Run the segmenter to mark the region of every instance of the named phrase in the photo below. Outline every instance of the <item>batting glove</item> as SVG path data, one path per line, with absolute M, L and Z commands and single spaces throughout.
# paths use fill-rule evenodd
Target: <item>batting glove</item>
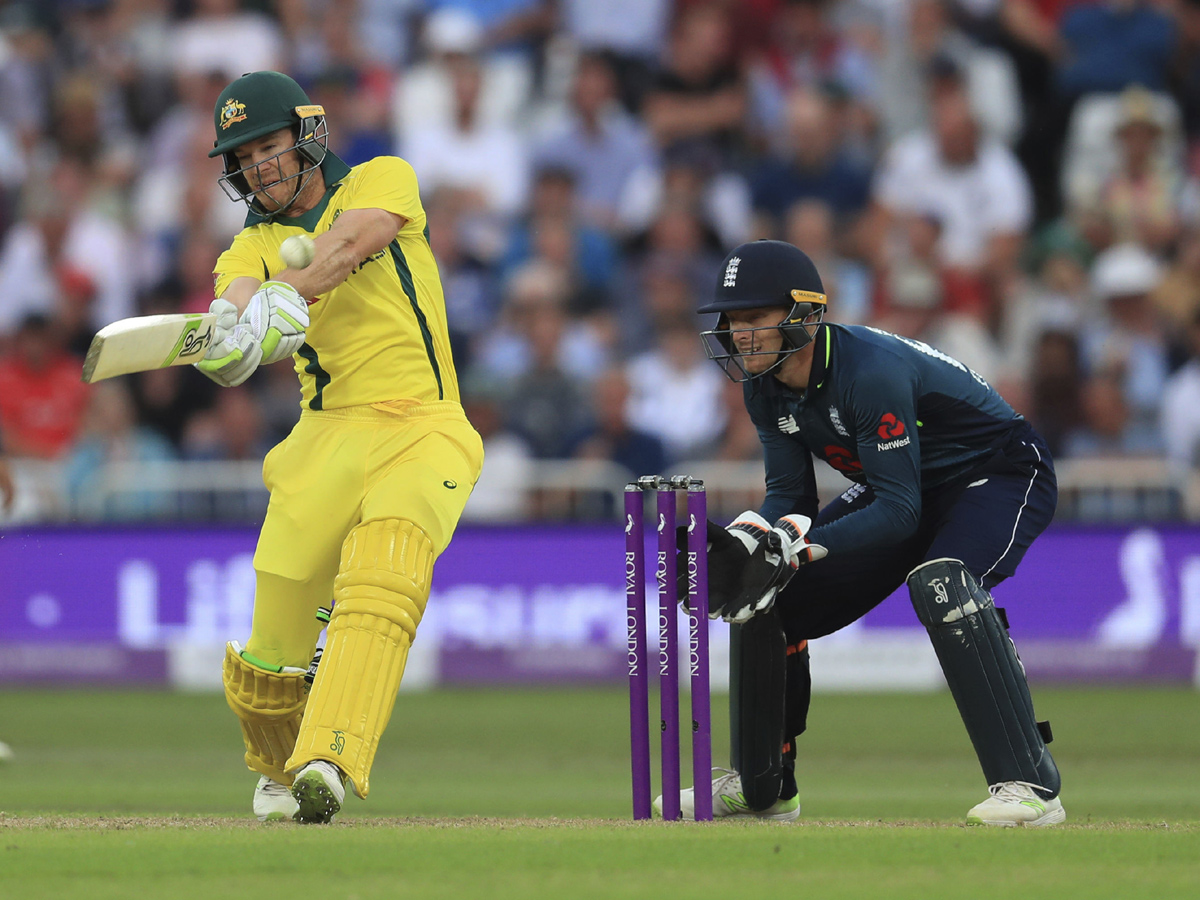
M 263 352 L 262 364 L 269 364 L 290 357 L 300 349 L 305 339 L 305 332 L 311 321 L 306 302 L 292 286 L 284 282 L 266 281 L 251 298 L 245 310 L 238 321 L 249 329 L 260 341 Z
M 215 299 L 209 309 L 217 315 L 213 341 L 203 359 L 195 364 L 196 368 L 212 380 L 225 387 L 237 386 L 244 382 L 261 363 L 263 355 L 261 343 L 246 325 L 239 323 L 237 309 L 233 304 L 222 299 Z
M 743 568 L 736 598 L 724 606 L 719 613 L 724 620 L 733 624 L 743 624 L 755 615 L 771 609 L 779 593 L 788 583 L 800 565 L 824 558 L 828 552 L 825 547 L 808 541 L 806 535 L 811 526 L 811 519 L 801 515 L 789 515 L 778 520 L 757 544 L 747 563 Z

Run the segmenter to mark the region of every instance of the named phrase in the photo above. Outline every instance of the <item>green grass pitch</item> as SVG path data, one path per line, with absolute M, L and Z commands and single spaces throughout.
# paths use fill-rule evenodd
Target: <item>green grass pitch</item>
M 986 794 L 977 765 L 949 695 L 816 695 L 798 769 L 803 811 L 800 823 L 629 823 L 627 708 L 623 690 L 447 691 L 401 695 L 375 765 L 369 801 L 352 799 L 334 827 L 261 826 L 248 815 L 254 776 L 241 767 L 238 726 L 220 696 L 145 692 L 9 691 L 0 694 L 0 737 L 14 747 L 15 759 L 0 767 L 0 898 L 259 897 L 366 898 L 370 897 L 625 898 L 804 896 L 826 898 L 1194 898 L 1200 895 L 1200 693 L 1171 689 L 1037 690 L 1038 713 L 1053 720 L 1068 824 L 1044 830 L 966 828 L 960 824 L 967 809 Z M 724 697 L 715 699 L 716 762 L 724 762 Z

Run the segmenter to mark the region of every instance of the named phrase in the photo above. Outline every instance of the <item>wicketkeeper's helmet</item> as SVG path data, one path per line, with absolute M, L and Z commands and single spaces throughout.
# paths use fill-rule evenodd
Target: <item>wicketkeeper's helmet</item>
M 716 328 L 701 333 L 708 356 L 718 362 L 733 381 L 743 381 L 774 372 L 786 357 L 809 344 L 822 320 L 828 301 L 819 273 L 809 256 L 797 247 L 781 241 L 763 240 L 741 244 L 726 257 L 719 272 L 713 300 L 699 309 L 699 313 L 719 313 Z M 779 324 L 771 327 L 779 329 L 783 336 L 783 347 L 775 364 L 754 376 L 746 370 L 730 337 L 729 313 L 736 311 L 778 306 L 782 311 Z M 741 372 L 740 379 L 731 368 Z
M 243 75 L 225 88 L 218 99 L 214 111 L 215 141 L 209 157 L 224 156 L 225 171 L 219 183 L 231 199 L 244 201 L 257 212 L 273 216 L 284 210 L 265 210 L 255 198 L 245 174 L 249 167 L 240 167 L 234 152 L 241 145 L 283 128 L 292 128 L 295 143 L 272 159 L 294 149 L 300 157 L 301 165 L 291 203 L 324 159 L 328 149 L 328 130 L 323 107 L 312 103 L 300 85 L 287 75 L 273 71 L 260 71 Z

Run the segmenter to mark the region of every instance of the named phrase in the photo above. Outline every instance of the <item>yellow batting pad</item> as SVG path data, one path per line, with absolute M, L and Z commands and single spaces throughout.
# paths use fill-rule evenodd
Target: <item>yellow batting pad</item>
M 291 772 L 316 759 L 330 760 L 345 772 L 358 796 L 365 798 L 369 791 L 369 773 L 380 737 L 388 724 L 408 654 L 428 598 L 435 552 L 429 536 L 418 526 L 407 520 L 389 519 L 368 521 L 352 529 L 344 544 L 323 657 L 311 690 L 309 704 L 293 754 L 285 767 Z
M 232 645 L 227 645 L 223 669 L 223 680 L 227 702 L 239 719 L 246 748 L 245 760 L 248 768 L 289 786 L 294 778 L 286 772 L 286 762 L 295 745 L 307 699 L 306 685 L 303 672 L 273 672 L 246 661 Z

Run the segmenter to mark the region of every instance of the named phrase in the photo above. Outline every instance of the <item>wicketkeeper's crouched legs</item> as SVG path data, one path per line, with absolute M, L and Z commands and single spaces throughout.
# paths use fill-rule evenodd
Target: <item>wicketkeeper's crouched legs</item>
M 924 623 L 989 785 L 1015 781 L 1030 784 L 1045 798 L 1057 797 L 1061 786 L 1060 775 L 1046 744 L 1050 737 L 1048 723 L 1037 723 L 1023 667 L 1008 633 L 1007 624 L 988 592 L 982 588 L 960 560 L 947 558 L 928 561 L 910 572 L 907 583 L 919 620 Z
M 427 604 L 435 552 L 429 536 L 413 522 L 399 519 L 375 519 L 353 528 L 345 542 L 334 588 L 334 608 L 328 627 L 325 647 L 293 754 L 285 766 L 290 773 L 319 758 L 334 763 L 347 775 L 357 796 L 365 798 L 369 791 L 369 774 L 380 736 L 388 723 L 413 638 Z
M 795 738 L 805 730 L 811 692 L 807 641 L 789 645 L 777 614 L 771 611 L 756 616 L 743 625 L 731 627 L 730 741 L 731 745 L 731 767 L 739 773 L 744 797 L 750 810 L 765 811 L 783 797 L 794 796 Z

